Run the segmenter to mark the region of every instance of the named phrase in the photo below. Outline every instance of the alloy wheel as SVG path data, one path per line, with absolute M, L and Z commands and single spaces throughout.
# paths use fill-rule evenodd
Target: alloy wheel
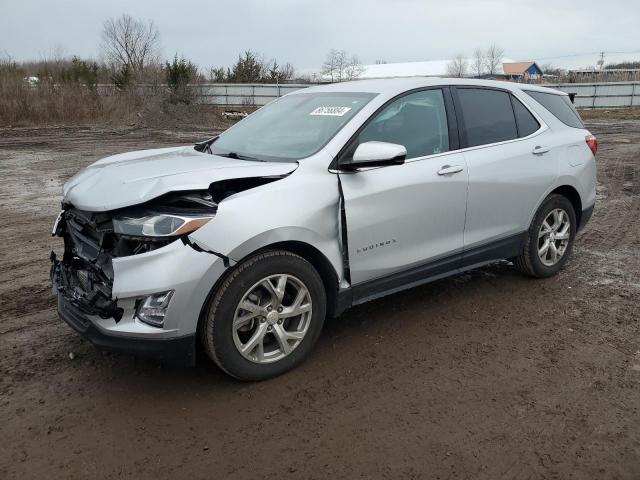
M 262 279 L 249 288 L 242 297 L 236 309 L 232 325 L 234 345 L 243 357 L 255 363 L 269 363 L 277 361 L 289 355 L 301 342 L 308 331 L 312 316 L 312 301 L 308 288 L 296 277 L 286 274 L 276 274 Z
M 555 265 L 561 260 L 565 253 L 569 244 L 571 231 L 571 223 L 570 218 L 566 211 L 560 208 L 550 211 L 542 223 L 539 231 L 538 240 L 538 255 L 542 263 L 546 266 L 550 267 Z

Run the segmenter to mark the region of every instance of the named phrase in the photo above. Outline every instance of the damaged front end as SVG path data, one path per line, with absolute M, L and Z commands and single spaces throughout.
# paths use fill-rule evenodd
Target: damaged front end
M 114 233 L 111 215 L 104 213 L 85 212 L 71 208 L 62 212 L 55 234 L 64 239 L 64 253 L 60 260 L 54 252 L 51 252 L 51 279 L 54 291 L 81 312 L 88 315 L 96 315 L 102 318 L 113 318 L 118 322 L 122 316 L 122 309 L 117 307 L 116 301 L 112 299 L 113 273 L 112 259 L 158 248 L 168 243 L 168 241 L 142 241 L 138 239 L 129 239 Z
M 113 259 L 149 252 L 162 247 L 189 233 L 203 224 L 215 215 L 217 205 L 209 192 L 186 192 L 177 194 L 169 194 L 142 205 L 110 212 L 88 212 L 77 209 L 70 205 L 65 205 L 54 227 L 53 235 L 62 237 L 64 241 L 64 252 L 61 259 L 51 251 L 51 270 L 50 274 L 54 292 L 85 315 L 94 315 L 104 319 L 112 318 L 117 322 L 122 318 L 123 312 L 112 295 L 114 278 Z

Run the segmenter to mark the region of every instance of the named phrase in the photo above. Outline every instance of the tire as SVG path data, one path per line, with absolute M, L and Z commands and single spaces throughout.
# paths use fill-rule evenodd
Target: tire
M 552 194 L 546 198 L 536 213 L 527 234 L 522 253 L 514 259 L 515 266 L 523 273 L 532 277 L 541 278 L 553 276 L 563 267 L 571 253 L 576 233 L 576 214 L 570 201 L 562 195 Z M 553 239 L 553 245 L 558 253 L 561 249 L 556 247 L 556 245 L 562 246 L 564 241 L 555 239 L 555 235 L 559 238 L 564 237 L 561 230 L 556 231 L 551 238 L 549 233 L 543 235 L 543 232 L 548 232 L 547 226 L 551 225 L 551 220 L 559 217 L 554 217 L 555 212 L 564 211 L 567 217 L 562 216 L 565 222 L 561 224 L 567 229 L 568 237 L 562 254 L 553 263 L 553 249 L 547 249 L 543 255 L 539 255 L 539 250 L 544 248 L 547 239 Z M 544 221 L 547 221 L 543 231 L 542 229 Z M 565 225 L 568 220 L 569 226 Z
M 326 295 L 322 280 L 314 267 L 300 256 L 284 250 L 273 250 L 263 252 L 245 260 L 230 273 L 210 298 L 200 328 L 201 341 L 208 356 L 226 373 L 240 380 L 257 381 L 277 377 L 302 363 L 312 350 L 322 330 L 326 312 Z M 269 282 L 271 289 L 265 287 L 265 281 Z M 250 318 L 246 323 L 242 323 L 242 318 Z M 248 349 L 256 341 L 256 348 Z M 284 277 L 284 288 L 279 288 Z M 247 311 L 241 306 L 250 306 Z M 294 316 L 298 310 L 304 312 Z

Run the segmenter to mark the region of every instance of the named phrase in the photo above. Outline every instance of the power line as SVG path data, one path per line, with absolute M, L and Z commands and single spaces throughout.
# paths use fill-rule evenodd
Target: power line
M 538 60 L 556 59 L 585 56 L 592 55 L 598 55 L 605 54 L 603 55 L 616 54 L 633 54 L 640 53 L 640 50 L 634 50 L 632 51 L 600 51 L 581 53 L 569 54 L 553 56 L 543 57 L 532 57 Z

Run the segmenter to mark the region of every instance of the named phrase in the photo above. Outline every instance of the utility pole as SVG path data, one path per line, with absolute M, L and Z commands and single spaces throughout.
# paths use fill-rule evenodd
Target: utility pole
M 604 51 L 600 53 L 600 58 L 597 63 L 599 70 L 603 70 L 604 66 L 605 51 L 604 53 Z

